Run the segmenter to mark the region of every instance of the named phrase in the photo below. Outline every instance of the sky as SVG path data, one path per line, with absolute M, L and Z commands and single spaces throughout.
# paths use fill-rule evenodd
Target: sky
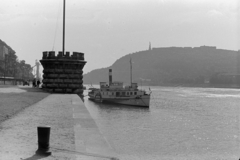
M 107 67 L 111 65 L 118 59 L 125 55 L 148 49 L 150 41 L 153 48 L 177 46 L 178 47 L 198 47 L 203 45 L 210 46 L 215 46 L 220 49 L 236 50 L 240 49 L 240 0 L 66 0 L 65 50 L 71 52 L 75 51 L 84 53 L 85 59 L 87 62 L 84 68 L 84 73 L 87 73 L 95 69 Z M 53 50 L 57 52 L 62 50 L 62 34 L 63 0 L 1 0 L 0 11 L 0 39 L 7 43 L 13 49 L 20 60 L 24 60 L 29 64 L 34 65 L 36 60 L 41 60 L 43 51 L 51 51 Z

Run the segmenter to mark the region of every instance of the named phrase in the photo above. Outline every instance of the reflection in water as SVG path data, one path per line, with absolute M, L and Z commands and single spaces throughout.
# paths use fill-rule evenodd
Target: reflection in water
M 98 108 L 102 110 L 106 110 L 112 112 L 110 111 L 120 110 L 124 111 L 143 112 L 148 112 L 149 110 L 149 108 L 143 107 L 134 106 L 130 106 L 118 104 L 113 104 L 105 103 L 107 104 L 103 103 L 105 104 L 101 103 L 98 103 L 92 102 L 91 106 L 92 105 L 99 107 Z
M 77 94 L 83 102 L 85 101 L 84 96 L 85 95 Z
M 161 159 L 204 159 L 238 159 L 239 149 L 239 106 L 240 100 L 238 97 L 238 90 L 230 89 L 185 88 L 151 87 L 153 92 L 151 99 L 151 105 L 149 109 L 129 106 L 97 103 L 85 99 L 85 103 L 90 113 L 95 120 L 100 130 L 114 150 L 119 154 L 120 159 L 159 159 L 161 156 Z M 225 95 L 224 99 L 218 95 Z

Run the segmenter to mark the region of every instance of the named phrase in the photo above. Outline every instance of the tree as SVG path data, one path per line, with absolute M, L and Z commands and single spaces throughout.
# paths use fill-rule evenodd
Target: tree
M 7 47 L 7 52 L 3 52 L 5 53 L 5 58 L 1 60 L 0 61 L 0 77 L 2 77 L 4 76 L 4 72 L 6 77 L 12 77 L 20 79 L 25 78 L 33 78 L 32 69 L 31 65 L 30 64 L 26 64 L 25 60 L 23 60 L 19 61 L 15 51 L 9 46 L 4 42 L 1 39 L 0 42 L 0 47 L 5 46 L 6 49 Z

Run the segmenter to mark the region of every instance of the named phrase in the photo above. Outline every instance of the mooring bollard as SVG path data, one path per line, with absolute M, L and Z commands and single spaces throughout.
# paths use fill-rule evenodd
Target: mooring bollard
M 48 156 L 49 155 L 51 155 L 51 151 L 49 149 L 50 132 L 51 127 L 49 126 L 39 126 L 38 128 L 37 126 L 38 138 L 38 151 L 37 149 L 36 154 Z

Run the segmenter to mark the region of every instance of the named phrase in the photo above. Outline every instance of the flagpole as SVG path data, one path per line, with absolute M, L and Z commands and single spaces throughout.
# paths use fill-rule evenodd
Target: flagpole
M 5 84 L 5 79 L 6 75 L 5 77 L 6 72 L 5 74 L 6 70 L 6 54 L 4 52 L 4 63 L 5 61 L 4 68 L 4 86 Z
M 65 0 L 63 0 L 63 42 L 62 51 L 62 55 L 64 55 L 65 49 Z
M 130 57 L 130 85 L 132 88 L 132 61 Z

